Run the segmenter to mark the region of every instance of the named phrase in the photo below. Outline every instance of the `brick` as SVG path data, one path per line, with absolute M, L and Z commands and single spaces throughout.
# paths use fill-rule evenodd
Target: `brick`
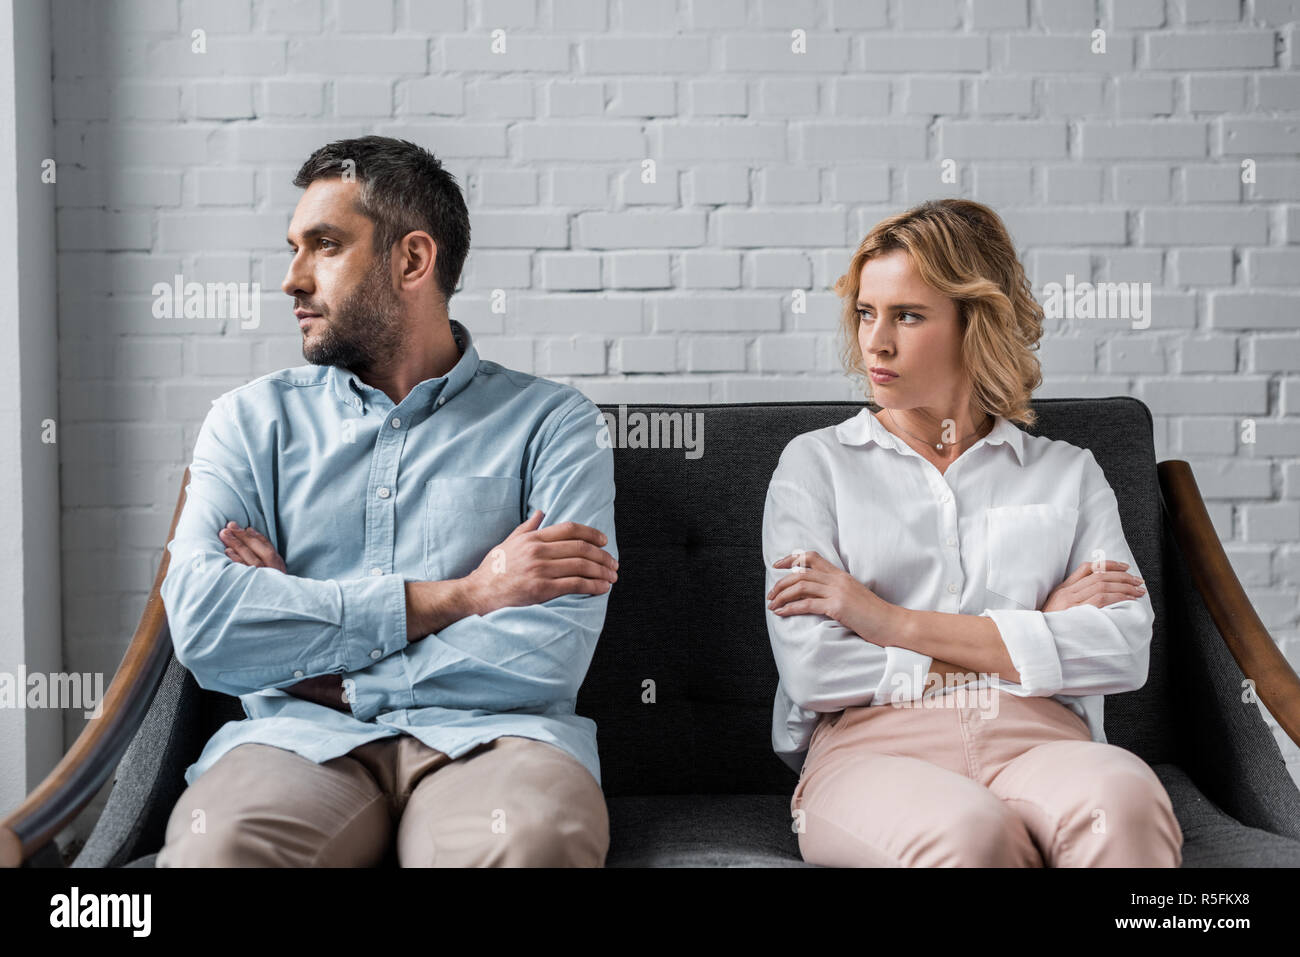
M 605 108 L 604 83 L 596 81 L 554 81 L 545 87 L 546 115 L 555 117 L 598 116 L 603 115 Z
M 1300 285 L 1300 249 L 1271 248 L 1269 249 L 1248 249 L 1243 252 L 1243 263 L 1245 276 L 1250 286 L 1289 286 Z
M 1200 158 L 1207 154 L 1207 127 L 1205 123 L 1167 122 L 1155 123 L 1090 121 L 1086 120 L 1079 123 L 1079 156 L 1084 159 L 1167 158 Z
M 1300 329 L 1300 295 L 1247 292 L 1211 292 L 1208 296 L 1208 308 L 1209 326 L 1215 329 Z
M 1143 36 L 1143 62 L 1147 69 L 1164 70 L 1244 69 L 1275 66 L 1274 31 L 1216 31 L 1212 33 L 1148 33 Z
M 686 298 L 662 298 L 651 300 L 648 305 L 652 319 L 652 327 L 655 332 L 727 331 L 732 332 L 747 330 L 762 331 L 780 330 L 782 310 L 779 295 L 764 295 L 699 295 Z
M 588 212 L 575 216 L 575 233 L 579 244 L 591 248 L 680 247 L 699 246 L 705 242 L 705 218 L 703 213 L 688 211 L 666 212 L 646 212 L 637 211 L 624 213 Z
M 845 123 L 818 122 L 791 125 L 799 156 L 802 161 L 884 159 L 897 160 L 926 158 L 928 134 L 926 122 L 921 121 L 909 122 L 867 122 Z
M 619 289 L 658 289 L 671 287 L 671 265 L 668 253 L 640 252 L 612 253 L 605 258 L 607 281 L 609 287 Z
M 605 296 L 549 294 L 545 296 L 521 296 L 516 307 L 520 332 L 536 334 L 590 334 L 597 331 L 608 335 L 643 332 L 641 296 Z
M 851 63 L 850 37 L 810 30 L 806 35 L 806 52 L 800 53 L 794 51 L 792 38 L 789 33 L 763 34 L 744 33 L 723 35 L 721 49 L 721 69 L 726 72 L 740 72 L 766 74 L 779 73 L 843 73 Z M 707 63 L 699 72 L 708 72 Z
M 498 212 L 471 210 L 471 231 L 474 245 L 479 248 L 488 247 L 517 247 L 562 248 L 568 245 L 568 218 L 562 213 L 546 211 L 520 211 Z
M 525 160 L 574 159 L 592 161 L 641 158 L 648 156 L 645 138 L 639 127 L 613 123 L 567 123 L 516 123 L 512 130 L 518 154 Z
M 619 370 L 625 373 L 668 373 L 677 371 L 677 340 L 670 337 L 643 336 L 639 337 L 626 337 L 619 340 L 617 346 Z
M 728 247 L 785 246 L 835 246 L 845 243 L 844 216 L 842 212 L 814 210 L 781 211 L 720 209 L 714 215 L 717 242 Z
M 657 155 L 673 160 L 708 160 L 731 159 L 762 160 L 785 159 L 786 131 L 783 124 L 695 123 L 681 122 L 659 127 L 650 133 L 652 141 L 657 141 Z
M 779 250 L 763 250 L 755 252 L 747 253 L 749 284 L 755 288 L 773 288 L 787 290 L 794 288 L 806 289 L 811 283 L 811 265 L 805 253 Z
M 1237 368 L 1237 340 L 1230 336 L 1197 336 L 1182 338 L 1174 345 L 1178 372 L 1184 374 L 1211 373 L 1234 373 Z M 1234 443 L 1230 443 L 1227 452 L 1234 452 Z
M 1233 253 L 1231 248 L 1206 248 L 1202 249 L 1181 249 L 1173 250 L 1169 253 L 1173 275 L 1173 282 L 1179 286 L 1215 285 L 1228 286 L 1233 285 Z
M 972 0 L 971 11 L 971 27 L 976 30 L 994 30 L 1024 28 L 1029 25 L 1028 0 Z
M 547 252 L 537 258 L 542 270 L 542 289 L 575 290 L 589 289 L 594 290 L 601 289 L 601 257 L 590 252 Z
M 625 205 L 678 205 L 678 184 L 679 172 L 675 167 L 656 165 L 654 169 L 654 182 L 644 182 L 645 175 L 642 164 L 638 164 L 634 169 L 626 171 L 618 176 L 620 198 Z
M 1292 157 L 1300 151 L 1300 119 L 1225 119 L 1218 124 L 1218 150 L 1225 155 L 1243 155 L 1250 156 L 1280 154 Z
M 683 74 L 696 75 L 710 72 L 709 39 L 702 37 L 624 37 L 606 36 L 581 40 L 578 45 L 579 63 L 584 74 Z
M 735 337 L 712 336 L 696 336 L 686 339 L 687 353 L 687 366 L 690 372 L 743 372 L 746 368 L 746 350 L 744 341 Z
M 686 85 L 688 109 L 692 114 L 700 116 L 745 116 L 748 110 L 746 85 L 743 81 L 730 79 L 693 80 Z
M 676 95 L 675 82 L 671 80 L 645 79 L 625 79 L 613 83 L 615 93 L 607 109 L 610 114 L 618 116 L 649 116 L 672 115 L 676 113 Z
M 695 205 L 743 204 L 749 201 L 748 170 L 742 166 L 699 166 L 690 172 L 688 177 L 690 204 Z
M 571 69 L 571 44 L 567 38 L 556 36 L 532 36 L 516 33 L 506 33 L 504 52 L 493 52 L 493 40 L 489 32 L 480 35 L 466 36 L 445 36 L 441 37 L 444 69 L 454 71 L 510 73 L 521 72 L 569 73 Z M 363 72 L 385 72 L 379 68 Z
M 519 118 L 530 118 L 535 116 L 533 93 L 534 86 L 531 82 L 511 79 L 503 80 L 484 80 L 470 86 L 466 92 L 468 113 L 473 116 Z
M 548 174 L 549 184 L 549 202 L 557 205 L 602 208 L 610 196 L 608 174 L 602 171 L 589 169 L 555 169 Z
M 800 166 L 763 166 L 758 175 L 758 201 L 764 204 L 818 204 L 820 196 L 820 176 L 818 170 Z
M 1138 219 L 1138 234 L 1140 242 L 1145 245 L 1206 245 L 1243 244 L 1264 245 L 1267 241 L 1268 215 L 1266 209 L 1230 209 L 1218 208 L 1206 209 L 1179 208 L 1175 209 L 1152 209 L 1140 211 Z
M 279 117 L 306 117 L 319 118 L 323 113 L 325 85 L 321 82 L 279 79 L 270 79 L 263 82 L 260 112 L 265 115 Z
M 687 288 L 739 288 L 741 280 L 741 256 L 738 252 L 690 250 L 681 254 L 682 270 L 682 287 Z
M 537 174 L 530 170 L 508 169 L 487 169 L 478 174 L 477 191 L 482 202 L 488 205 L 536 205 L 538 201 Z
M 252 104 L 252 83 L 227 80 L 208 82 L 194 84 L 194 116 L 203 119 L 234 119 L 251 118 L 254 114 Z
M 960 113 L 962 106 L 961 80 L 955 78 L 941 77 L 909 77 L 904 82 L 903 113 L 937 114 Z
M 1062 122 L 1030 121 L 999 121 L 995 122 L 948 120 L 940 120 L 938 124 L 940 156 L 961 160 L 982 159 L 1060 159 L 1067 155 L 1066 124 Z
M 1007 51 L 1007 70 L 1012 73 L 1095 73 L 1109 76 L 1128 72 L 1134 64 L 1134 39 L 1111 32 L 1107 34 L 1106 53 L 1092 53 L 1092 41 L 1089 33 L 1082 32 L 1071 36 L 1013 35 L 1006 37 Z

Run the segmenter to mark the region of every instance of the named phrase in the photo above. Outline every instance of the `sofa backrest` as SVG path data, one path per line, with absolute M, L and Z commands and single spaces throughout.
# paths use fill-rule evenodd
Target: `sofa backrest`
M 686 793 L 790 793 L 796 778 L 771 750 L 770 729 L 777 675 L 766 630 L 761 525 L 767 487 L 783 448 L 794 436 L 852 418 L 863 406 L 855 401 L 682 406 L 660 405 L 626 406 L 621 415 L 671 413 L 702 416 L 704 455 L 691 459 L 682 448 L 615 447 L 616 525 L 620 556 L 619 580 L 612 591 L 604 630 L 577 704 L 577 712 L 595 720 L 606 795 Z M 1152 761 L 1172 740 L 1165 723 L 1164 648 L 1160 542 L 1160 505 L 1150 412 L 1138 399 L 1118 397 L 1099 399 L 1040 399 L 1032 402 L 1040 420 L 1031 432 L 1092 449 L 1118 498 L 1126 539 L 1143 574 L 1156 612 L 1150 673 L 1144 689 L 1106 698 L 1106 737 Z M 619 406 L 601 406 L 617 422 Z
M 855 401 L 682 406 L 660 405 L 624 406 L 624 415 L 673 412 L 703 416 L 703 456 L 691 459 L 684 448 L 615 447 L 616 531 L 620 554 L 619 580 L 611 594 L 605 626 L 577 703 L 577 713 L 595 720 L 605 794 L 790 793 L 797 778 L 770 749 L 770 725 L 777 675 L 766 630 L 761 526 L 766 490 L 782 450 L 795 435 L 848 420 L 863 407 Z M 1144 577 L 1156 613 L 1148 682 L 1141 690 L 1106 697 L 1107 740 L 1132 750 L 1150 763 L 1169 759 L 1174 739 L 1166 691 L 1165 628 L 1160 504 L 1150 411 L 1137 398 L 1115 397 L 1096 399 L 1036 399 L 1032 404 L 1040 419 L 1032 431 L 1091 449 L 1116 493 L 1127 540 Z M 239 699 L 205 689 L 201 735 L 205 742 L 225 721 L 244 717 Z M 620 407 L 606 404 L 600 408 L 617 419 Z

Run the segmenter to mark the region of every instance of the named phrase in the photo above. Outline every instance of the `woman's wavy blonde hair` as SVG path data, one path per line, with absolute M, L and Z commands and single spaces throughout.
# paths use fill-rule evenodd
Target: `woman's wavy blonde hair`
M 857 305 L 861 271 L 867 260 L 895 250 L 907 251 L 924 283 L 956 302 L 962 335 L 961 358 L 973 388 L 972 400 L 981 412 L 995 414 L 1031 427 L 1037 418 L 1029 399 L 1043 379 L 1036 351 L 1043 329 L 1044 312 L 1033 297 L 1030 284 L 1004 223 L 992 208 L 964 198 L 929 201 L 880 222 L 865 236 L 852 258 L 847 272 L 835 282 L 834 291 L 843 298 L 840 357 L 848 374 L 860 380 L 870 399 L 870 381 L 859 343 Z

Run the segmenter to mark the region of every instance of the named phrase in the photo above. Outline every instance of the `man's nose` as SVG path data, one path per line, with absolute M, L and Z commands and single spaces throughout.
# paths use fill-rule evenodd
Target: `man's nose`
M 299 298 L 310 295 L 310 287 L 309 277 L 303 270 L 299 269 L 291 262 L 281 286 L 282 291 L 287 295 L 295 298 Z

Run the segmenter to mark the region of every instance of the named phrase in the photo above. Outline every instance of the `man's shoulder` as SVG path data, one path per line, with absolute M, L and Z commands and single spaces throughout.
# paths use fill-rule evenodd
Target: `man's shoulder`
M 556 413 L 567 414 L 579 409 L 595 414 L 597 407 L 584 393 L 572 385 L 513 369 L 491 360 L 479 360 L 475 386 L 484 388 L 493 398 L 493 405 L 514 400 L 544 416 Z
M 273 371 L 226 391 L 211 401 L 214 405 L 228 403 L 238 407 L 248 403 L 264 407 L 265 401 L 279 399 L 285 391 L 308 388 L 319 388 L 327 384 L 328 366 L 306 364 Z

